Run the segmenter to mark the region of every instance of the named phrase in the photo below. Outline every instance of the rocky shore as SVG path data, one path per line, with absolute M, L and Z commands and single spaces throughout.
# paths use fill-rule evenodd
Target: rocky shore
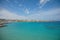
M 7 22 L 5 19 L 0 19 L 0 27 L 5 27 Z
M 56 21 L 52 21 L 40 20 L 10 20 L 4 19 L 0 19 L 0 27 L 5 27 L 6 25 L 7 24 L 13 22 L 54 22 Z

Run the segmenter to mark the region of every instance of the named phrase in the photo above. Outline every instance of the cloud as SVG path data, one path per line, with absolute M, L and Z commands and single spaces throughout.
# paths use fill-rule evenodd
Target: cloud
M 38 20 L 51 20 L 60 21 L 60 8 L 53 8 L 55 9 L 51 9 L 47 11 L 44 11 L 40 12 L 40 11 L 34 14 L 30 15 L 29 14 L 29 19 Z
M 0 18 L 7 19 L 19 19 L 23 20 L 21 19 L 25 20 L 23 19 L 34 20 L 47 20 L 52 21 L 50 20 L 60 21 L 60 8 L 52 8 L 54 9 L 50 9 L 46 11 L 39 11 L 34 13 L 27 16 L 18 15 L 18 14 L 8 11 L 10 10 L 2 9 L 0 12 Z
M 3 19 L 26 19 L 28 17 L 18 15 L 15 13 L 13 13 L 5 9 L 2 9 L 0 12 L 0 18 Z
M 40 8 L 42 8 L 46 3 L 50 1 L 51 0 L 40 0 L 39 4 L 40 2 Z
M 27 8 L 23 11 L 27 14 L 31 13 L 30 12 Z

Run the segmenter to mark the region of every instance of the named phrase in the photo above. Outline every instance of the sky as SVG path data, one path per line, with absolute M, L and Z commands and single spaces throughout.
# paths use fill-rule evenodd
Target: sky
M 13 19 L 26 20 L 47 20 L 51 21 L 52 20 L 56 21 L 60 21 L 60 0 L 0 0 L 0 19 Z

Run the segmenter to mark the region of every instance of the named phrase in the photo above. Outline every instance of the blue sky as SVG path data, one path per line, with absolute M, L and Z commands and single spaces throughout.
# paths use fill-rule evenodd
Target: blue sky
M 53 20 L 60 21 L 60 17 L 59 19 L 60 15 L 60 7 L 59 3 L 60 5 L 60 0 L 0 0 L 0 7 L 1 9 L 0 14 L 0 18 L 9 19 L 23 19 L 36 20 Z

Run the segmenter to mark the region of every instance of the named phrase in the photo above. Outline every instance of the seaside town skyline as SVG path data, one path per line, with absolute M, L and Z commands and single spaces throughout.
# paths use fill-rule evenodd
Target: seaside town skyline
M 9 19 L 22 20 L 46 20 L 51 21 L 52 20 L 56 21 L 60 21 L 60 17 L 59 19 L 60 15 L 60 7 L 59 3 L 60 5 L 60 0 L 0 0 L 0 19 Z

